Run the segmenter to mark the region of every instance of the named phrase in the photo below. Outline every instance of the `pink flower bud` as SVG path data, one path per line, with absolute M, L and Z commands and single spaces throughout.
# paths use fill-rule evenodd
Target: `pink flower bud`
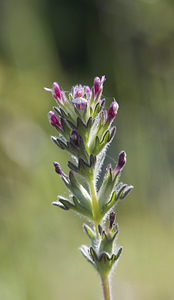
M 115 117 L 116 117 L 119 106 L 117 102 L 115 101 L 111 103 L 108 113 L 108 119 L 110 119 L 111 123 Z
M 95 96 L 99 93 L 100 87 L 100 78 L 99 77 L 95 77 L 94 82 L 94 96 Z
M 101 92 L 102 92 L 103 87 L 103 83 L 106 79 L 105 80 L 105 76 L 102 76 L 101 81 L 99 77 L 95 77 L 94 82 L 94 97 L 95 97 Z
M 53 97 L 57 100 L 61 101 L 61 91 L 58 83 L 56 82 L 54 82 L 53 85 Z
M 121 151 L 118 158 L 117 164 L 114 170 L 113 169 L 114 174 L 115 174 L 123 169 L 124 166 L 126 162 L 126 153 L 123 151 Z
M 51 92 L 56 101 L 58 101 L 63 104 L 63 102 L 60 88 L 58 83 L 56 82 L 54 82 L 53 85 L 52 89 L 51 89 L 44 87 L 45 90 Z
M 51 125 L 53 126 L 57 125 L 59 128 L 60 129 L 62 130 L 62 128 L 61 124 L 56 116 L 54 112 L 50 111 L 48 114 L 48 118 Z

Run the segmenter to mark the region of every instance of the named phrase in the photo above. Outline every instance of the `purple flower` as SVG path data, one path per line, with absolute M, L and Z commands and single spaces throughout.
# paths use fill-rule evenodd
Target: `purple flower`
M 87 100 L 88 99 L 90 99 L 91 94 L 91 90 L 89 86 L 84 86 L 84 88 Z
M 52 89 L 51 89 L 44 87 L 45 90 L 51 92 L 52 92 L 52 94 L 56 101 L 57 101 L 63 104 L 61 93 L 61 91 L 58 83 L 56 82 L 54 82 L 53 85 Z
M 75 94 L 75 97 L 73 98 L 83 98 L 84 96 L 84 89 L 83 88 L 79 88 L 79 90 L 78 88 Z
M 86 106 L 88 102 L 89 101 L 85 98 L 85 88 L 81 85 L 77 85 L 73 87 L 71 96 L 73 97 L 72 103 L 78 106 L 79 110 L 83 110 Z
M 105 80 L 105 76 L 102 76 L 101 80 L 99 77 L 95 77 L 94 82 L 94 98 L 96 98 L 96 96 L 97 96 L 102 92 L 103 88 L 103 83 L 106 79 Z
M 62 126 L 57 117 L 53 111 L 50 111 L 48 114 L 48 118 L 50 123 L 52 126 L 56 126 L 56 124 L 59 128 L 60 129 L 62 130 Z
M 72 98 L 84 97 L 84 89 L 82 85 L 80 84 L 79 86 L 78 84 L 74 86 L 73 85 L 72 90 L 70 94 Z
M 109 109 L 108 114 L 107 121 L 109 119 L 111 123 L 113 121 L 117 114 L 117 113 L 119 106 L 117 102 L 115 101 L 113 102 L 112 102 Z
M 70 142 L 74 144 L 75 146 L 79 147 L 79 135 L 76 129 L 73 129 L 71 134 L 70 137 Z
M 118 158 L 117 164 L 114 170 L 113 169 L 114 174 L 115 174 L 123 169 L 124 166 L 126 162 L 126 153 L 123 151 L 121 151 Z
M 56 173 L 57 173 L 62 177 L 67 177 L 67 175 L 62 171 L 59 163 L 57 162 L 53 162 L 53 164 L 55 168 Z
M 71 102 L 77 106 L 79 110 L 83 110 L 86 109 L 87 104 L 91 96 L 91 91 L 89 87 L 90 86 L 83 86 L 80 84 L 79 86 L 78 84 L 74 86 L 73 85 L 71 93 L 69 94 L 70 98 L 73 101 Z

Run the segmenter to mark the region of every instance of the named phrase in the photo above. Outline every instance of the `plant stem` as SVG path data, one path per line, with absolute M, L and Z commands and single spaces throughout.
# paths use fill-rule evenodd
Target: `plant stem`
M 96 193 L 94 181 L 93 179 L 90 184 L 90 190 L 92 201 L 93 212 L 94 220 L 95 227 L 96 231 L 97 239 L 99 239 L 98 225 L 100 224 L 100 213 L 99 211 L 97 198 Z
M 101 277 L 102 282 L 103 292 L 104 300 L 112 300 L 111 293 L 110 293 L 109 278 L 107 277 L 105 278 Z

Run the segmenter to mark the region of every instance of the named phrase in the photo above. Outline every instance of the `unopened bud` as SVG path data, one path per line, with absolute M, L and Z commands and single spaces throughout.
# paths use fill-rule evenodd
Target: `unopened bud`
M 57 100 L 61 101 L 61 91 L 58 83 L 56 82 L 54 82 L 53 85 L 53 97 Z
M 59 128 L 60 129 L 62 130 L 62 128 L 61 124 L 58 119 L 54 112 L 52 111 L 51 110 L 48 114 L 48 118 L 50 123 L 52 126 L 56 126 L 56 124 Z
M 74 145 L 78 147 L 79 145 L 79 135 L 76 129 L 73 129 L 71 135 L 70 136 L 70 140 Z
M 110 221 L 109 230 L 111 230 L 115 220 L 115 216 L 116 216 L 115 212 L 111 212 L 110 215 Z
M 105 80 L 105 76 L 102 76 L 101 80 L 99 77 L 95 77 L 94 82 L 94 97 L 95 97 L 102 91 L 103 87 L 103 83 L 106 79 Z
M 99 77 L 95 77 L 94 82 L 94 95 L 95 97 L 98 93 L 100 89 L 100 78 Z
M 62 175 L 62 171 L 59 163 L 57 162 L 53 162 L 53 164 L 55 168 L 56 173 L 59 173 L 57 174 Z
M 117 164 L 115 170 L 114 168 L 114 173 L 116 173 L 120 171 L 121 171 L 124 166 L 126 162 L 126 153 L 123 151 L 121 151 L 119 155 Z
M 59 163 L 55 161 L 54 163 L 53 161 L 53 164 L 55 168 L 56 173 L 57 173 L 62 177 L 67 177 L 67 176 L 62 170 Z
M 110 119 L 110 121 L 114 121 L 112 120 L 116 117 L 118 110 L 119 106 L 117 102 L 115 101 L 111 103 L 108 113 L 108 119 Z
M 61 102 L 63 104 L 61 93 L 61 91 L 58 83 L 56 82 L 54 82 L 53 85 L 52 89 L 44 87 L 44 90 L 51 92 L 56 101 Z

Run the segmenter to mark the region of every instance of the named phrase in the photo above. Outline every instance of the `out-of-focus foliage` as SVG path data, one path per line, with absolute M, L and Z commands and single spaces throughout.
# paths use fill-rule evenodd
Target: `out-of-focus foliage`
M 66 194 L 65 189 L 53 170 L 52 161 L 58 160 L 66 172 L 65 157 L 52 143 L 49 136 L 53 133 L 46 116 L 54 102 L 52 98 L 43 90 L 43 86 L 51 86 L 53 81 L 58 81 L 65 90 L 77 83 L 92 85 L 91 78 L 105 74 L 107 79 L 104 92 L 109 105 L 114 96 L 119 103 L 120 108 L 116 122 L 117 126 L 117 136 L 109 154 L 115 161 L 121 149 L 126 150 L 128 162 L 123 176 L 126 182 L 133 184 L 135 188 L 129 199 L 118 206 L 118 220 L 120 227 L 120 236 L 118 241 L 124 246 L 124 251 L 113 279 L 113 294 L 118 300 L 173 299 L 174 260 L 173 256 L 174 242 L 174 223 L 173 218 L 174 200 L 174 160 L 173 155 L 174 141 L 173 137 L 174 127 L 173 113 L 174 109 L 174 2 L 170 0 L 112 0 L 106 1 L 54 0 L 14 0 L 1 0 L 0 5 L 0 141 L 1 145 L 0 156 L 1 181 L 0 186 L 1 193 L 0 200 L 0 299 L 6 300 L 49 299 L 97 299 L 101 297 L 98 277 L 84 261 L 76 249 L 87 239 L 82 231 L 82 220 L 70 213 L 68 215 L 50 205 L 55 199 L 57 194 Z

